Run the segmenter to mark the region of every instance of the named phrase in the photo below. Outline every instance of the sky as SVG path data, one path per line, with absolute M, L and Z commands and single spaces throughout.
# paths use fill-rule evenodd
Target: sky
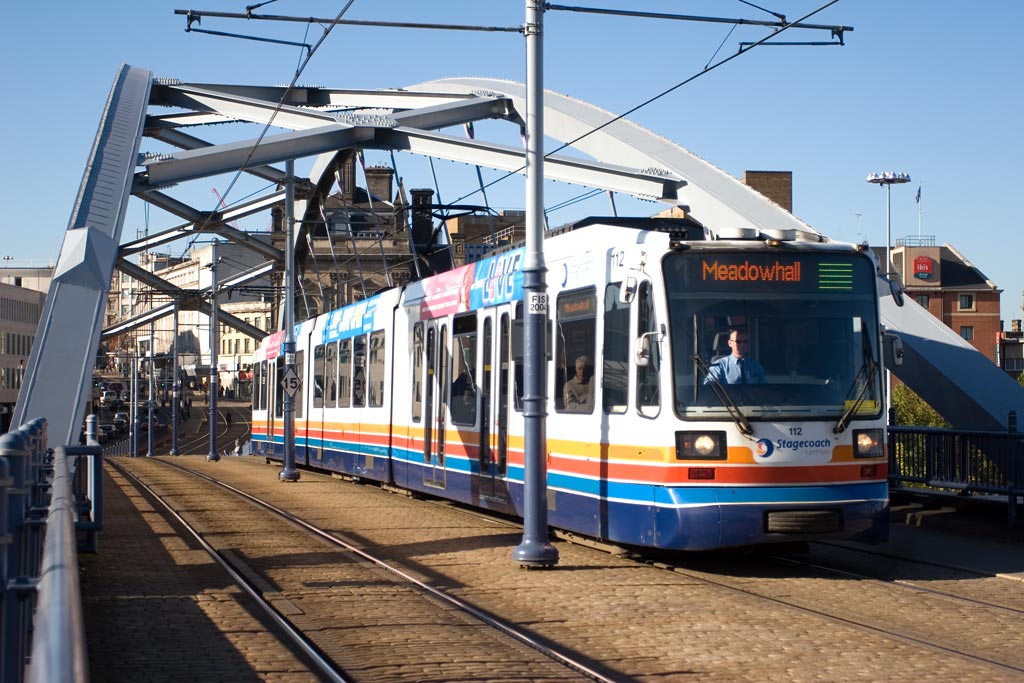
M 893 171 L 910 174 L 911 182 L 891 189 L 891 237 L 922 237 L 952 245 L 1002 290 L 1001 318 L 1020 319 L 1024 282 L 1022 224 L 1014 207 L 1024 184 L 1024 89 L 1019 78 L 1024 59 L 1014 28 L 1024 24 L 1024 1 L 1002 0 L 962 3 L 927 0 L 839 0 L 806 20 L 810 23 L 849 26 L 842 46 L 761 46 L 712 69 L 706 68 L 736 53 L 739 42 L 763 39 L 769 29 L 755 26 L 606 16 L 553 10 L 544 13 L 544 86 L 620 114 L 698 74 L 702 75 L 628 116 L 631 120 L 675 142 L 739 179 L 746 170 L 784 170 L 793 172 L 793 214 L 836 240 L 886 244 L 886 191 L 865 181 L 870 173 Z M 53 0 L 45 6 L 22 2 L 7 7 L 0 35 L 0 81 L 6 94 L 0 122 L 7 132 L 1 149 L 2 255 L 6 266 L 55 264 L 110 87 L 122 62 L 150 70 L 154 76 L 199 83 L 288 84 L 294 77 L 306 48 L 186 32 L 186 19 L 174 12 L 190 6 L 173 0 L 83 2 Z M 471 75 L 525 81 L 525 41 L 518 33 L 443 31 L 339 26 L 332 30 L 305 67 L 297 83 L 342 88 L 395 88 L 447 77 Z M 353 0 L 344 18 L 521 27 L 525 17 L 525 0 Z M 826 5 L 829 0 L 636 0 L 629 3 L 594 0 L 582 6 L 765 21 L 776 11 L 792 22 Z M 324 34 L 320 25 L 206 19 L 196 28 L 313 44 Z M 179 224 L 180 220 L 132 200 L 121 241 Z M 319 0 L 276 0 L 254 11 L 268 14 L 333 18 L 346 2 Z M 215 209 L 214 188 L 239 202 L 247 190 L 220 176 L 189 198 L 198 208 Z M 488 190 L 492 207 L 523 209 L 522 183 L 508 182 Z M 407 187 L 431 186 L 430 169 L 408 157 L 397 161 Z M 246 3 L 236 0 L 190 0 L 195 11 L 244 12 Z M 557 213 L 555 224 L 609 210 L 604 204 L 583 203 Z M 830 32 L 789 29 L 778 41 L 831 41 Z M 458 172 L 442 162 L 436 173 L 454 175 L 443 191 L 460 194 Z M 572 194 L 564 189 L 545 194 L 549 206 Z M 266 229 L 267 218 L 254 217 L 244 229 Z M 654 213 L 660 206 L 637 203 L 637 212 Z

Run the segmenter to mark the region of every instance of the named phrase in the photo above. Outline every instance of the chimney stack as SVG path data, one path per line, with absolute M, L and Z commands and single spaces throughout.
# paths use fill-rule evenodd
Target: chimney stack
M 788 212 L 792 213 L 792 172 L 786 171 L 745 171 L 743 183 L 778 204 Z
M 392 193 L 392 185 L 393 171 L 390 167 L 374 166 L 366 169 L 365 172 L 368 187 L 367 188 L 368 192 L 373 195 L 374 201 L 378 200 L 388 202 L 392 202 L 393 198 Z

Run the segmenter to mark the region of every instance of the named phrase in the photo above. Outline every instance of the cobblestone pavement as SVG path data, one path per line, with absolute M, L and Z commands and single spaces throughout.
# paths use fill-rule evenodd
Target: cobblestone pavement
M 280 467 L 252 457 L 228 458 L 212 464 L 200 456 L 182 456 L 178 461 L 269 499 L 309 522 L 326 527 L 358 545 L 388 557 L 435 586 L 446 588 L 474 605 L 530 627 L 537 636 L 583 654 L 630 681 L 1020 681 L 1023 674 L 914 642 L 912 637 L 944 631 L 946 640 L 982 652 L 1011 650 L 1020 628 L 1020 617 L 1010 614 L 997 621 L 963 607 L 913 599 L 904 589 L 835 578 L 759 574 L 745 570 L 755 559 L 736 555 L 737 575 L 752 590 L 831 606 L 836 619 L 718 586 L 696 577 L 673 573 L 569 544 L 556 543 L 561 558 L 556 569 L 525 572 L 512 560 L 511 552 L 521 539 L 521 531 L 422 501 L 305 472 L 298 483 L 282 483 L 276 478 Z M 172 621 L 145 623 L 146 640 L 160 642 L 172 663 L 191 648 L 177 644 L 182 634 L 169 631 Z M 284 655 L 269 657 L 266 670 L 238 680 L 297 680 Z M 97 637 L 93 654 L 94 623 L 87 623 L 94 662 L 125 647 L 108 643 L 122 627 L 113 623 Z M 842 616 L 853 614 L 883 619 L 906 636 L 899 638 L 844 622 Z M 169 593 L 154 590 L 141 553 L 127 573 L 149 596 Z M 101 547 L 120 557 L 131 539 L 112 536 L 113 528 L 101 536 Z M 118 586 L 112 587 L 108 603 L 96 603 L 100 580 L 82 584 L 92 605 L 115 606 Z M 120 459 L 142 477 L 163 465 L 148 459 Z M 195 552 L 176 548 L 181 543 L 174 535 L 160 536 L 164 549 L 174 548 L 183 563 Z M 264 647 L 239 638 L 232 648 L 247 652 Z M 212 633 L 198 640 L 225 645 L 227 635 Z M 225 585 L 219 601 L 239 604 Z M 1024 583 L 1008 582 L 1010 591 L 1024 591 Z M 395 652 L 401 652 L 400 628 L 395 630 Z M 946 538 L 946 553 L 958 552 Z M 173 534 L 170 529 L 153 529 L 154 533 Z

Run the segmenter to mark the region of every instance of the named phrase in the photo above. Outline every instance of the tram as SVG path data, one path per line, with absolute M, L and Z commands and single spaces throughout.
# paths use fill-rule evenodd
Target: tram
M 678 550 L 705 550 L 799 540 L 844 539 L 875 543 L 887 539 L 889 511 L 876 264 L 868 249 L 794 231 L 723 230 L 712 236 L 689 219 L 591 219 L 545 236 L 546 284 L 551 306 L 546 355 L 546 443 L 548 519 L 552 526 L 612 543 Z M 295 398 L 295 463 L 515 515 L 522 513 L 524 469 L 522 248 L 509 248 L 474 263 L 379 294 L 295 325 L 296 367 L 302 385 Z M 283 459 L 283 331 L 264 339 L 254 364 L 252 452 L 277 460 Z M 733 384 L 710 369 L 740 334 L 762 371 L 756 383 Z

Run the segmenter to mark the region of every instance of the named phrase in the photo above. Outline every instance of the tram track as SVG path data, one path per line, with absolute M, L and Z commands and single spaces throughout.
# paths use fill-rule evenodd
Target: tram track
M 551 644 L 546 643 L 527 630 L 490 614 L 447 592 L 436 588 L 383 558 L 377 557 L 338 535 L 315 526 L 268 502 L 217 479 L 172 461 L 159 459 L 166 467 L 203 481 L 249 503 L 286 524 L 295 532 L 314 537 L 334 549 L 335 557 L 325 557 L 323 564 L 339 564 L 368 567 L 375 575 L 346 581 L 380 585 L 384 573 L 405 591 L 402 599 L 419 603 L 410 611 L 418 613 L 413 621 L 424 621 L 423 611 L 457 612 L 460 616 L 450 628 L 454 631 L 466 631 L 467 622 L 485 626 L 496 634 L 490 640 L 510 640 L 533 651 L 535 656 L 524 658 L 522 654 L 510 653 L 505 657 L 544 680 L 585 680 L 610 682 L 622 679 L 601 671 L 587 661 Z M 222 542 L 211 541 L 201 529 L 207 524 L 200 522 L 197 527 L 174 509 L 174 496 L 161 491 L 161 485 L 152 486 L 115 462 L 115 467 L 145 490 L 175 516 L 245 591 L 280 627 L 283 638 L 306 657 L 322 678 L 329 681 L 420 680 L 419 674 L 404 679 L 393 671 L 381 679 L 365 674 L 366 665 L 355 664 L 358 675 L 346 670 L 353 665 L 334 661 L 342 647 L 337 642 L 326 644 L 320 634 L 306 632 L 311 623 L 333 618 L 327 609 L 318 616 L 309 612 L 308 588 L 278 585 L 263 573 L 257 563 L 246 562 L 247 551 L 240 548 L 223 547 Z M 452 661 L 459 660 L 457 652 L 466 639 L 452 635 Z M 480 675 L 493 676 L 494 661 L 491 660 L 489 673 L 482 670 Z M 438 614 L 436 621 L 452 621 L 450 616 Z M 287 596 L 292 593 L 303 596 L 302 607 L 298 607 L 299 598 Z M 335 634 L 350 627 L 328 630 Z M 300 620 L 294 620 L 296 610 L 303 616 Z M 461 667 L 473 666 L 471 662 L 462 662 Z M 547 660 L 547 664 L 537 664 L 540 658 Z
M 758 586 L 763 583 L 771 586 L 774 581 L 760 582 L 756 569 L 770 563 L 802 569 L 805 575 L 787 576 L 781 581 L 814 581 L 825 573 L 843 580 L 864 583 L 941 601 L 937 611 L 956 603 L 964 609 L 980 609 L 1000 616 L 995 621 L 1006 626 L 995 631 L 1015 633 L 1015 622 L 1024 616 L 1024 593 L 1017 582 L 1008 582 L 1008 593 L 1017 604 L 1005 604 L 975 597 L 979 593 L 990 592 L 988 581 L 998 581 L 994 577 L 952 566 L 888 556 L 889 560 L 945 572 L 945 582 L 958 582 L 970 595 L 926 586 L 920 582 L 883 577 L 836 566 L 828 566 L 792 555 L 758 554 L 734 555 L 728 552 L 693 556 L 679 563 L 656 557 L 657 553 L 614 546 L 569 533 L 556 532 L 557 537 L 565 541 L 664 570 L 713 586 L 800 611 L 833 622 L 883 635 L 888 638 L 945 653 L 1016 674 L 1024 674 L 1024 660 L 1017 655 L 1012 640 L 1001 651 L 1003 657 L 965 646 L 963 640 L 943 634 L 945 620 L 938 619 L 924 622 L 940 625 L 935 630 L 912 628 L 907 625 L 888 625 L 884 620 L 857 610 L 855 601 L 841 602 L 828 601 L 828 605 L 817 604 L 817 597 L 806 600 L 793 599 L 788 587 L 774 594 Z M 468 515 L 494 518 L 478 510 L 439 500 L 438 504 Z M 755 579 L 733 577 L 736 567 L 735 557 L 739 556 Z M 877 557 L 884 554 L 833 544 L 821 545 Z M 985 581 L 985 587 L 966 589 L 963 583 Z M 709 562 L 713 568 L 709 571 L 692 568 Z M 501 518 L 500 523 L 518 526 Z M 915 608 L 922 609 L 918 600 Z M 723 565 L 718 558 L 726 558 Z
M 274 469 L 244 458 L 224 483 L 241 486 L 313 522 L 356 550 L 372 548 L 388 568 L 376 567 L 377 581 L 394 566 L 427 585 L 464 598 L 487 613 L 527 625 L 542 644 L 563 647 L 597 671 L 626 671 L 618 680 L 642 679 L 649 666 L 622 654 L 631 650 L 660 663 L 650 671 L 699 671 L 710 651 L 692 648 L 713 633 L 711 641 L 734 630 L 747 631 L 752 624 L 772 623 L 779 639 L 776 648 L 762 636 L 755 647 L 777 657 L 780 650 L 801 658 L 814 651 L 810 666 L 834 667 L 846 652 L 869 650 L 883 657 L 864 666 L 861 680 L 879 680 L 902 673 L 920 681 L 945 680 L 1020 681 L 1024 665 L 1015 643 L 1021 614 L 1010 601 L 1003 605 L 957 599 L 940 591 L 924 591 L 836 566 L 826 567 L 776 554 L 705 554 L 670 558 L 639 554 L 630 549 L 598 544 L 602 553 L 591 553 L 592 542 L 563 547 L 561 567 L 549 572 L 517 572 L 530 580 L 509 582 L 505 567 L 463 561 L 463 553 L 490 546 L 462 545 L 474 532 L 492 536 L 500 546 L 511 548 L 522 527 L 514 521 L 444 500 L 417 497 L 407 503 L 376 487 L 304 471 L 301 484 L 283 484 L 270 474 Z M 504 593 L 513 585 L 562 586 L 568 582 L 592 590 L 604 607 L 600 628 L 581 628 L 577 614 L 559 621 L 558 611 L 538 610 L 537 602 Z M 158 458 L 146 471 L 163 470 L 165 464 L 184 464 L 221 478 L 217 463 Z M 305 603 L 332 581 L 320 578 L 319 561 L 316 580 L 298 589 L 306 595 L 288 600 L 305 612 Z M 370 563 L 351 551 L 340 548 L 322 564 Z M 946 575 L 943 568 L 932 568 L 939 578 L 970 585 L 984 578 Z M 294 487 L 311 488 L 335 502 L 325 507 Z M 730 615 L 727 621 L 705 633 L 706 614 Z M 308 539 L 290 541 L 310 556 L 318 545 Z M 748 649 L 742 654 L 723 652 L 725 663 L 736 657 L 762 661 Z M 552 599 L 578 608 L 577 597 L 553 593 Z M 819 649 L 836 637 L 844 643 L 842 652 Z M 1010 599 L 1021 592 L 1021 582 L 1004 581 Z M 642 649 L 622 645 L 638 635 L 645 628 Z M 507 554 L 487 552 L 492 561 L 510 563 Z M 658 619 L 659 609 L 675 615 L 670 623 Z M 730 680 L 755 680 L 734 669 Z M 756 680 L 807 680 L 765 675 Z M 415 592 L 428 602 L 440 601 L 417 588 Z M 200 507 L 221 510 L 224 504 L 205 503 Z M 461 541 L 447 549 L 445 539 L 450 536 Z M 490 573 L 494 579 L 482 585 L 475 582 Z M 921 662 L 927 662 L 929 676 L 921 676 Z M 585 677 L 562 668 L 562 676 Z M 397 517 L 383 524 L 380 514 Z M 832 673 L 830 680 L 852 680 Z M 705 635 L 692 640 L 691 630 Z

